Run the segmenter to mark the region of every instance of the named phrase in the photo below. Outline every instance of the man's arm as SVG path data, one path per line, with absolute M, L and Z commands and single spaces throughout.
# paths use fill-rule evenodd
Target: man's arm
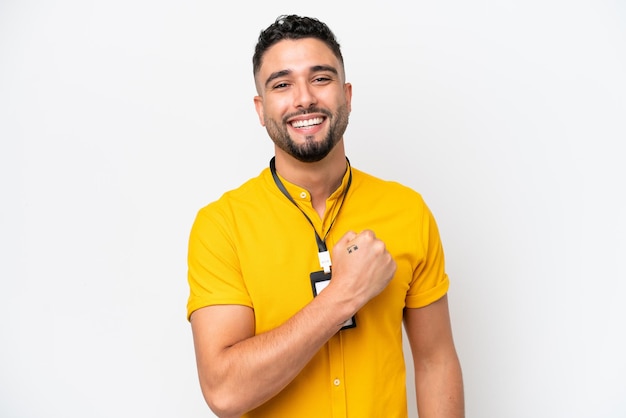
M 202 392 L 211 409 L 221 418 L 236 417 L 260 405 L 275 395 L 294 379 L 315 354 L 341 327 L 358 309 L 384 289 L 393 276 L 396 266 L 385 246 L 370 230 L 357 234 L 351 232 L 341 238 L 333 250 L 333 278 L 327 288 L 295 315 L 279 327 L 255 336 L 254 323 L 254 312 L 250 307 L 235 305 L 217 305 L 199 309 L 190 315 L 199 376 Z M 349 254 L 346 250 L 349 244 L 358 243 L 358 250 Z
M 405 328 L 411 348 L 414 363 L 417 406 L 420 418 L 464 418 L 464 396 L 461 367 L 458 359 L 453 340 L 448 308 L 447 295 L 437 301 L 423 308 L 406 308 L 404 315 Z

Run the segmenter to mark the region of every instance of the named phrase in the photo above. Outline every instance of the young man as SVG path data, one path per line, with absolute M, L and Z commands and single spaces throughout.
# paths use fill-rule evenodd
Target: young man
M 397 183 L 383 181 L 351 167 L 345 155 L 343 137 L 351 109 L 352 86 L 346 82 L 340 46 L 327 26 L 316 19 L 283 15 L 261 33 L 252 62 L 258 96 L 254 100 L 259 119 L 276 146 L 269 169 L 199 211 L 191 231 L 189 247 L 189 285 L 188 315 L 192 326 L 200 384 L 209 407 L 220 417 L 386 417 L 407 417 L 402 331 L 404 321 L 414 360 L 417 405 L 420 417 L 462 417 L 464 412 L 461 370 L 452 338 L 446 294 L 450 283 L 445 272 L 443 252 L 435 221 L 419 194 Z

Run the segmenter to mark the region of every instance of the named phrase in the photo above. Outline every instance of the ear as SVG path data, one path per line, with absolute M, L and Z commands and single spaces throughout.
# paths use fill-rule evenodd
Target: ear
M 351 111 L 352 87 L 351 83 L 345 83 L 344 86 L 344 93 L 346 100 L 348 111 L 352 112 Z
M 260 96 L 255 96 L 254 98 L 254 102 L 256 111 L 259 118 L 259 123 L 260 121 L 261 126 L 265 126 L 264 117 L 264 111 L 263 98 Z

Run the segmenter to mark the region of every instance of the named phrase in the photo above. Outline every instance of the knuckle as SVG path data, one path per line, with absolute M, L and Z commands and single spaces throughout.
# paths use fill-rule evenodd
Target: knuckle
M 384 254 L 386 253 L 386 248 L 385 243 L 379 240 L 376 240 L 373 244 L 373 248 L 375 249 L 377 253 Z
M 373 231 L 369 229 L 368 229 L 361 231 L 361 236 L 368 239 L 375 239 L 375 235 Z

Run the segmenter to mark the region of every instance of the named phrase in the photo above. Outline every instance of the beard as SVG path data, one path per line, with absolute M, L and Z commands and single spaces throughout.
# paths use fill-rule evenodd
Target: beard
M 346 104 L 340 106 L 335 114 L 325 109 L 314 108 L 285 116 L 280 124 L 273 119 L 265 117 L 264 121 L 268 134 L 276 146 L 291 156 L 302 162 L 316 162 L 321 160 L 326 157 L 343 136 L 348 124 L 349 116 L 350 115 Z M 287 129 L 287 120 L 295 116 L 304 115 L 310 113 L 320 113 L 325 115 L 330 122 L 330 126 L 326 136 L 321 142 L 316 142 L 314 136 L 306 136 L 303 144 L 297 144 L 291 137 Z

